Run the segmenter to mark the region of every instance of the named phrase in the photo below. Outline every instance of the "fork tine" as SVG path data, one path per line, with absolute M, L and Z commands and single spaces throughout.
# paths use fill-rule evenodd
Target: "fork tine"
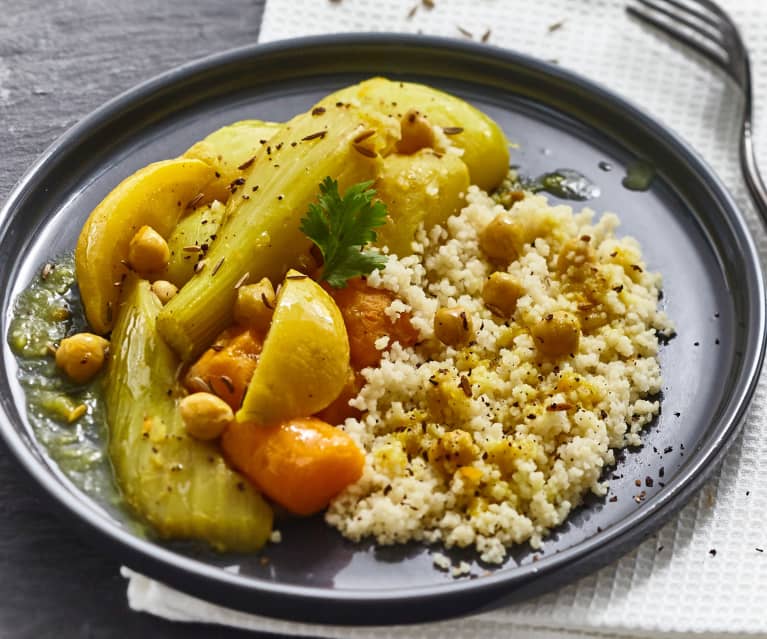
M 726 47 L 730 55 L 733 66 L 741 66 L 747 63 L 747 50 L 744 42 L 736 24 L 724 10 L 714 2 L 710 0 L 697 0 L 695 1 L 719 17 L 719 26 L 723 33 L 726 43 Z M 737 76 L 737 71 L 734 69 L 732 74 L 734 78 Z
M 660 0 L 663 2 L 673 6 L 683 12 L 695 17 L 696 19 L 709 25 L 715 29 L 719 30 L 722 25 L 723 15 L 715 14 L 718 19 L 711 16 L 711 15 L 678 0 Z
M 704 7 L 719 17 L 723 22 L 730 23 L 730 19 L 728 15 L 717 4 L 711 0 L 695 0 L 696 2 Z
M 669 18 L 674 21 L 684 25 L 694 31 L 708 40 L 711 40 L 724 49 L 726 44 L 718 23 L 714 22 L 710 17 L 706 17 L 701 13 L 691 9 L 677 0 L 660 0 L 663 2 L 704 21 L 714 29 L 704 27 L 698 23 L 691 21 L 684 16 L 669 10 L 652 0 L 635 0 L 640 4 Z
M 752 83 L 748 51 L 736 25 L 727 14 L 712 0 L 695 0 L 697 6 L 711 12 L 718 20 L 680 0 L 635 0 L 646 8 L 641 11 L 632 6 L 627 6 L 626 11 L 632 16 L 691 48 L 725 71 L 736 83 L 743 92 L 743 104 L 741 116 L 741 137 L 739 149 L 741 168 L 753 201 L 767 229 L 767 187 L 759 172 L 753 143 L 752 110 Z M 693 25 L 690 20 L 663 8 L 658 3 L 670 6 L 716 29 L 719 37 L 713 36 L 699 24 Z M 689 34 L 682 31 L 686 27 L 705 37 L 705 42 L 691 38 Z M 672 22 L 663 22 L 645 10 L 653 11 L 669 18 Z M 715 44 L 723 49 L 724 57 L 712 49 Z
M 703 45 L 681 31 L 649 15 L 638 10 L 631 6 L 627 6 L 626 11 L 635 18 L 646 23 L 664 33 L 673 39 L 681 42 L 693 49 L 729 75 L 733 75 L 725 59 L 722 55 L 717 53 L 712 49 Z

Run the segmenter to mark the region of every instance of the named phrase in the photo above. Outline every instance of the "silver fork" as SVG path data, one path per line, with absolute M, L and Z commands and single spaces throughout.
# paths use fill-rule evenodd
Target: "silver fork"
M 748 52 L 734 23 L 728 15 L 711 0 L 635 0 L 641 7 L 629 6 L 625 10 L 632 16 L 654 27 L 698 52 L 730 76 L 743 93 L 744 101 L 741 123 L 740 162 L 744 178 L 763 222 L 767 227 L 767 189 L 757 166 L 754 147 L 752 119 L 752 84 Z

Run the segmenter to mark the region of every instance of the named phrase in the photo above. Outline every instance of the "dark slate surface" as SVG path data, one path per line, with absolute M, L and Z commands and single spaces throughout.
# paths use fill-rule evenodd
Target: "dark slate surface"
M 41 152 L 72 124 L 113 96 L 162 71 L 207 54 L 256 41 L 265 0 L 227 0 L 221 3 L 202 0 L 49 0 L 41 4 L 18 0 L 0 0 L 0 201 L 4 201 L 16 181 Z M 46 498 L 40 494 L 0 441 L 0 638 L 58 638 L 208 637 L 266 637 L 200 625 L 174 624 L 129 611 L 126 603 L 124 579 L 119 576 L 119 564 L 96 550 L 54 515 Z

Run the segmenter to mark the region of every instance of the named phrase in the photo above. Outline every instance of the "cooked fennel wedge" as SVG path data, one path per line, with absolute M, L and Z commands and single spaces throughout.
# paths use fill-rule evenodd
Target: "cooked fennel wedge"
M 216 200 L 210 203 L 198 207 L 180 220 L 167 240 L 170 253 L 166 279 L 180 288 L 193 276 L 195 268 L 199 260 L 204 259 L 204 249 L 212 244 L 216 237 L 225 214 L 225 205 L 220 201 Z
M 279 282 L 290 268 L 305 269 L 311 242 L 300 230 L 300 221 L 318 194 L 319 184 L 328 176 L 338 181 L 341 191 L 360 181 L 374 179 L 380 167 L 381 156 L 391 150 L 399 135 L 399 124 L 368 110 L 349 106 L 333 106 L 300 114 L 281 127 L 257 153 L 247 179 L 233 191 L 228 201 L 225 221 L 198 271 L 161 312 L 158 318 L 158 328 L 163 337 L 183 360 L 188 361 L 201 353 L 232 320 L 232 311 L 238 285 L 256 282 L 267 276 L 272 282 Z
M 191 147 L 184 153 L 183 157 L 199 159 L 215 169 L 216 173 L 215 178 L 203 189 L 199 204 L 205 204 L 213 200 L 227 201 L 231 193 L 233 182 L 246 175 L 252 164 L 251 160 L 259 149 L 271 138 L 281 125 L 277 123 L 258 120 L 244 120 L 217 129 Z
M 376 77 L 342 89 L 324 98 L 320 104 L 328 106 L 340 101 L 359 105 L 373 109 L 398 120 L 411 109 L 415 109 L 427 117 L 431 124 L 442 128 L 455 147 L 462 150 L 461 158 L 468 167 L 472 183 L 485 190 L 491 190 L 499 185 L 509 171 L 509 143 L 499 125 L 487 115 L 462 99 L 429 86 L 417 83 L 392 81 L 385 78 Z
M 125 283 L 123 302 L 112 335 L 112 356 L 107 374 L 105 392 L 110 436 L 109 451 L 119 485 L 127 502 L 151 524 L 161 537 L 205 540 L 219 550 L 253 551 L 264 545 L 271 531 L 273 514 L 270 507 L 247 480 L 228 466 L 215 446 L 191 438 L 187 435 L 177 407 L 179 391 L 175 375 L 180 361 L 155 331 L 155 321 L 161 305 L 150 289 L 149 283 L 132 276 Z

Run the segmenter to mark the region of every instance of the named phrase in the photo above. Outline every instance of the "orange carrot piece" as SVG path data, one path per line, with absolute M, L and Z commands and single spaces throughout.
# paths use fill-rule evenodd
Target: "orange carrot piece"
M 316 417 L 332 425 L 337 425 L 341 424 L 349 417 L 360 417 L 362 413 L 357 409 L 349 406 L 349 401 L 357 396 L 365 382 L 364 376 L 350 368 L 347 381 L 340 394 L 331 404 L 321 411 L 315 414 Z
M 371 366 L 377 366 L 380 362 L 383 352 L 375 347 L 375 342 L 380 338 L 386 336 L 390 337 L 390 342 L 397 341 L 404 346 L 411 346 L 418 340 L 418 333 L 411 323 L 409 313 L 402 313 L 396 321 L 392 321 L 384 312 L 395 298 L 394 294 L 387 290 L 372 288 L 360 277 L 351 279 L 343 289 L 328 288 L 342 314 L 346 326 L 350 344 L 350 353 L 352 365 L 358 369 Z
M 258 425 L 248 422 L 232 422 L 222 436 L 221 447 L 232 464 L 252 481 L 269 498 L 295 514 L 308 515 L 321 511 L 345 487 L 360 478 L 364 464 L 364 455 L 347 433 L 315 418 L 299 418 L 271 426 Z
M 228 403 L 236 412 L 240 407 L 247 387 L 254 372 L 263 343 L 261 336 L 252 330 L 235 327 L 221 333 L 211 348 L 204 352 L 200 357 L 189 369 L 184 379 L 184 385 L 192 392 L 208 391 L 212 392 Z

